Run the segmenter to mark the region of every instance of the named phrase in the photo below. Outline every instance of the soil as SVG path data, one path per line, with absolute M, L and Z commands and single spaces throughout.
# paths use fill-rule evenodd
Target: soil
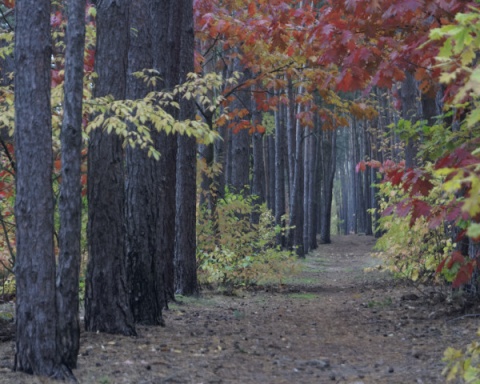
M 138 326 L 138 337 L 124 337 L 106 334 L 82 333 L 78 368 L 74 372 L 80 383 L 356 383 L 440 383 L 445 381 L 441 374 L 443 352 L 447 346 L 461 347 L 474 339 L 480 321 L 478 304 L 472 304 L 460 296 L 450 299 L 438 287 L 410 285 L 379 272 L 364 272 L 365 268 L 379 263 L 370 253 L 375 240 L 371 237 L 351 235 L 333 238 L 333 244 L 321 245 L 302 262 L 302 272 L 286 279 L 283 284 L 236 292 L 232 297 L 204 291 L 199 299 L 181 298 L 165 312 L 166 328 Z M 47 383 L 51 381 L 13 372 L 14 340 L 0 342 L 0 383 Z M 0 322 L 0 338 L 7 339 L 13 329 L 12 322 Z M 11 307 L 3 305 L 0 309 L 0 318 L 6 318 Z

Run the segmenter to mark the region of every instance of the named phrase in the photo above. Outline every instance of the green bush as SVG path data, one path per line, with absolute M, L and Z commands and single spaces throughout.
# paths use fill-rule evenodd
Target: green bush
M 254 205 L 254 197 L 245 197 L 240 194 L 227 193 L 226 197 L 219 201 L 214 212 L 204 208 L 200 210 L 197 228 L 197 259 L 200 284 L 217 285 L 229 288 L 250 286 L 274 281 L 281 282 L 282 277 L 296 269 L 296 258 L 294 252 L 279 249 L 275 244 L 275 238 L 276 234 L 273 214 L 263 205 Z M 259 224 L 253 224 L 250 219 L 254 210 L 260 213 Z
M 394 210 L 392 214 L 380 217 L 378 229 L 384 234 L 378 239 L 375 247 L 385 264 L 387 269 L 399 277 L 405 277 L 414 281 L 420 280 L 424 281 L 435 278 L 435 272 L 440 263 L 452 252 L 454 245 L 453 241 L 445 232 L 443 226 L 432 229 L 425 218 L 421 217 L 416 219 L 411 227 L 411 213 L 401 218 Z M 380 198 L 380 207 L 381 211 L 405 198 L 405 193 L 402 188 L 387 182 L 378 185 Z M 430 203 L 439 204 L 443 198 L 439 186 L 437 190 L 428 197 Z M 447 276 L 441 275 L 448 280 Z
M 448 364 L 442 372 L 448 382 L 459 379 L 468 384 L 480 384 L 480 344 L 478 341 L 474 341 L 465 347 L 463 351 L 450 347 L 445 350 L 443 361 Z M 480 329 L 477 333 L 477 336 L 480 336 Z

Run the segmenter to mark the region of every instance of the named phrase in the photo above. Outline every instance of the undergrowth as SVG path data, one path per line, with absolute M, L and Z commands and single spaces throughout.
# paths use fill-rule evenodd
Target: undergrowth
M 227 193 L 223 199 L 219 200 L 214 212 L 205 208 L 200 210 L 197 228 L 197 251 L 198 277 L 200 284 L 228 289 L 253 286 L 274 281 L 281 283 L 284 277 L 293 273 L 298 269 L 296 257 L 294 252 L 280 249 L 275 242 L 276 232 L 273 215 L 264 204 L 258 205 L 254 203 L 254 197 L 237 194 Z M 252 223 L 251 216 L 255 209 L 260 218 L 258 224 Z
M 392 214 L 381 217 L 378 222 L 378 229 L 383 234 L 378 240 L 374 248 L 388 270 L 398 277 L 425 282 L 441 277 L 435 273 L 440 264 L 452 251 L 455 245 L 450 237 L 446 233 L 443 227 L 430 228 L 426 219 L 422 217 L 418 218 L 411 226 L 411 214 L 402 217 L 393 210 Z M 382 211 L 405 198 L 405 192 L 399 187 L 388 182 L 379 184 L 380 210 Z M 440 204 L 443 198 L 440 193 L 434 193 L 428 197 L 430 203 Z M 455 277 L 447 275 L 447 269 L 442 276 L 446 281 L 450 281 Z

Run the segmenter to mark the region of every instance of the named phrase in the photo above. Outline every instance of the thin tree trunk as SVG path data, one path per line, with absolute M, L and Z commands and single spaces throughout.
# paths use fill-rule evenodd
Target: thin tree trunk
M 252 135 L 253 156 L 252 189 L 252 194 L 254 196 L 254 204 L 257 205 L 253 207 L 251 221 L 255 224 L 259 224 L 260 214 L 259 205 L 264 203 L 266 199 L 265 194 L 265 187 L 266 183 L 265 174 L 265 164 L 263 148 L 263 141 L 264 137 L 262 133 L 256 132 Z M 260 114 L 256 112 L 253 115 L 253 125 L 256 126 L 260 123 Z
M 100 130 L 94 130 L 90 136 L 88 155 L 88 218 L 89 258 L 87 270 L 85 301 L 85 326 L 87 331 L 131 335 L 136 335 L 133 317 L 128 300 L 126 268 L 125 225 L 125 194 L 124 161 L 121 138 L 115 135 L 110 135 Z M 95 62 L 95 70 L 98 75 L 94 90 L 95 97 L 111 95 L 116 99 L 125 99 L 128 50 L 128 16 L 129 0 L 105 0 L 97 4 L 97 40 Z
M 288 167 L 289 195 L 289 202 L 290 202 L 292 201 L 290 195 L 292 194 L 294 181 L 295 164 L 296 154 L 296 143 L 295 104 L 293 86 L 290 80 L 287 87 L 288 106 L 287 104 L 286 109 L 286 131 L 288 150 L 287 154 L 288 160 Z M 293 208 L 290 203 L 289 203 L 289 213 L 290 215 Z
M 177 165 L 176 196 L 176 207 L 175 228 L 176 232 L 175 247 L 175 284 L 176 292 L 186 296 L 198 293 L 196 255 L 196 138 L 179 135 L 178 140 Z M 180 43 L 180 75 L 179 82 L 184 83 L 187 79 L 187 74 L 194 71 L 194 36 L 193 13 L 193 0 L 177 0 L 182 28 Z M 180 103 L 180 120 L 195 120 L 195 106 L 193 100 L 182 99 Z
M 250 165 L 250 143 L 251 139 L 247 129 L 242 129 L 237 133 L 232 132 L 232 154 L 231 161 L 232 165 L 231 184 L 232 190 L 237 193 L 245 192 L 245 187 L 248 187 L 250 183 L 249 177 Z M 251 110 L 251 93 L 250 88 L 241 88 L 236 95 L 236 99 L 232 108 L 244 109 Z M 242 69 L 241 65 L 238 59 L 235 59 L 235 71 L 241 71 Z M 247 119 L 251 116 L 249 115 L 245 117 Z
M 310 191 L 310 184 L 312 181 L 310 178 L 310 169 L 312 161 L 311 154 L 311 148 L 310 144 L 313 137 L 313 133 L 307 131 L 306 136 L 303 140 L 304 146 L 303 171 L 303 224 L 303 245 L 305 254 L 309 253 L 310 242 L 309 235 L 310 213 L 310 208 L 311 208 L 309 195 Z
M 158 184 L 157 188 L 160 219 L 157 223 L 157 247 L 164 260 L 163 271 L 163 278 L 165 290 L 166 300 L 174 300 L 175 284 L 174 258 L 175 250 L 175 217 L 176 205 L 175 201 L 177 140 L 176 135 L 160 132 L 154 136 L 155 145 L 161 156 L 156 169 Z M 152 0 L 152 32 L 153 68 L 157 70 L 162 81 L 157 85 L 158 89 L 170 91 L 178 84 L 180 47 L 178 43 L 181 30 L 181 25 L 176 18 L 175 8 L 173 0 Z M 178 111 L 172 107 L 166 110 L 174 117 L 178 117 Z
M 331 233 L 330 229 L 331 225 L 331 216 L 333 193 L 333 187 L 336 163 L 336 131 L 328 131 L 323 133 L 328 137 L 324 141 L 324 152 L 326 152 L 326 159 L 324 158 L 325 165 L 324 178 L 325 180 L 323 184 L 324 192 L 324 203 L 322 215 L 321 238 L 321 243 L 326 244 L 331 243 Z
M 310 138 L 310 157 L 311 159 L 309 167 L 309 178 L 310 180 L 308 185 L 309 189 L 308 198 L 308 207 L 307 209 L 309 213 L 308 226 L 308 234 L 309 248 L 313 250 L 318 247 L 317 240 L 317 217 L 316 213 L 317 199 L 317 187 L 316 170 L 318 166 L 317 145 L 317 131 L 319 130 L 318 121 L 314 129 L 313 134 Z
M 64 89 L 64 116 L 61 134 L 61 153 L 62 163 L 59 207 L 60 221 L 59 242 L 60 252 L 57 273 L 56 302 L 58 319 L 57 342 L 63 363 L 72 369 L 76 368 L 79 349 L 80 337 L 79 304 L 79 279 L 81 259 L 81 211 L 82 207 L 81 188 L 82 111 L 84 49 L 85 43 L 85 12 L 86 0 L 69 0 L 67 4 L 68 12 L 68 22 L 66 34 L 65 80 Z
M 299 121 L 297 121 L 296 128 L 296 136 L 295 140 L 296 144 L 295 152 L 294 175 L 294 179 L 291 191 L 290 200 L 291 209 L 289 226 L 293 228 L 289 233 L 289 238 L 288 243 L 290 247 L 295 247 L 297 255 L 303 258 L 305 254 L 303 246 L 303 172 L 302 168 L 303 164 L 303 136 L 304 130 L 300 125 Z
M 56 303 L 54 242 L 53 238 L 54 228 L 52 177 L 53 162 L 50 93 L 51 48 L 50 29 L 50 1 L 42 0 L 18 0 L 16 4 L 15 63 L 15 134 L 16 172 L 16 200 L 15 204 L 17 253 L 15 269 L 16 283 L 16 351 L 14 369 L 18 371 L 61 379 L 73 377 L 66 366 L 61 364 L 61 355 L 57 347 L 56 334 L 58 329 Z
M 274 135 L 268 135 L 265 141 L 266 151 L 265 151 L 268 155 L 268 162 L 266 167 L 268 170 L 268 183 L 269 195 L 267 200 L 269 209 L 273 212 L 273 215 L 275 215 L 275 179 L 276 175 L 275 170 L 275 139 Z
M 418 120 L 417 93 L 417 84 L 412 74 L 408 70 L 406 73 L 406 79 L 402 83 L 400 92 L 402 103 L 402 118 L 409 121 L 413 124 Z M 411 168 L 415 166 L 416 162 L 417 148 L 417 144 L 415 138 L 409 138 L 405 144 L 405 164 L 406 168 Z
M 278 108 L 275 112 L 275 224 L 278 229 L 276 239 L 277 246 L 285 247 L 285 238 L 283 234 L 283 228 L 286 226 L 282 219 L 285 214 L 285 140 L 286 138 L 285 125 L 281 115 L 282 108 Z

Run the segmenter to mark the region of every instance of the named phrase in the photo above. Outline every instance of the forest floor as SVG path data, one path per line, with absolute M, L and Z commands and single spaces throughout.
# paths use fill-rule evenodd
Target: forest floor
M 104 334 L 82 333 L 78 369 L 74 372 L 80 383 L 290 383 L 390 383 L 441 383 L 446 381 L 441 377 L 443 352 L 447 346 L 461 347 L 473 340 L 480 321 L 475 315 L 480 312 L 478 303 L 466 310 L 466 302 L 461 298 L 447 301 L 438 288 L 413 285 L 397 281 L 380 272 L 364 273 L 364 268 L 379 263 L 370 253 L 375 240 L 371 237 L 351 235 L 333 238 L 333 244 L 322 245 L 302 262 L 302 271 L 282 284 L 252 291 L 239 291 L 233 297 L 204 291 L 199 299 L 182 298 L 165 312 L 166 328 L 138 326 L 138 337 L 123 337 Z M 0 342 L 0 383 L 46 383 L 50 381 L 12 372 L 14 341 Z M 0 317 L 8 317 L 9 306 L 1 306 Z M 0 336 L 8 334 L 5 323 Z

